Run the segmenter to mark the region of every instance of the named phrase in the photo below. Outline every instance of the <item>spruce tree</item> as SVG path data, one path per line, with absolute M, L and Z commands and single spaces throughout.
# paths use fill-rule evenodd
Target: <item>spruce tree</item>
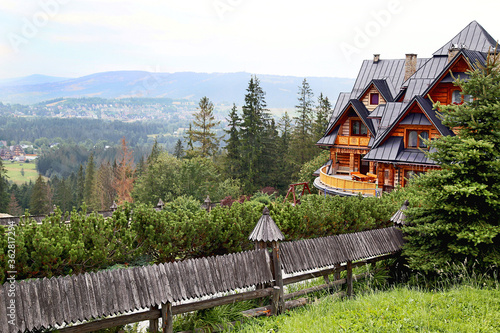
M 50 190 L 47 184 L 41 175 L 39 175 L 34 185 L 30 201 L 30 214 L 35 215 L 44 215 L 49 213 L 51 209 Z
M 427 271 L 441 271 L 450 269 L 454 263 L 474 262 L 477 268 L 485 269 L 489 266 L 500 267 L 500 99 L 500 74 L 497 54 L 490 54 L 487 59 L 487 64 L 467 73 L 470 77 L 467 81 L 459 80 L 454 83 L 460 87 L 464 96 L 468 95 L 473 97 L 473 101 L 467 100 L 461 105 L 442 105 L 438 102 L 434 105 L 440 112 L 443 124 L 456 131 L 457 136 L 444 136 L 427 142 L 431 147 L 428 156 L 441 166 L 441 170 L 427 173 L 417 178 L 412 185 L 421 193 L 421 205 L 408 210 L 408 226 L 404 228 L 408 241 L 404 250 L 411 268 Z
M 117 196 L 117 203 L 121 204 L 125 202 L 131 202 L 133 201 L 131 193 L 132 193 L 135 179 L 135 170 L 134 161 L 131 149 L 127 145 L 125 138 L 122 138 L 122 148 L 120 152 L 119 161 L 118 165 L 115 171 L 114 176 L 113 187 L 116 192 Z
M 76 191 L 75 195 L 76 205 L 78 208 L 82 205 L 85 189 L 85 178 L 82 164 L 80 164 L 80 165 L 77 176 L 76 177 Z
M 225 157 L 225 162 L 227 174 L 232 178 L 239 178 L 241 169 L 240 152 L 240 147 L 239 128 L 241 124 L 241 118 L 238 116 L 236 104 L 233 104 L 231 111 L 227 120 L 229 129 L 224 130 L 229 136 L 227 140 L 225 140 L 226 146 L 225 148 L 227 153 Z
M 316 116 L 313 124 L 313 128 L 314 140 L 317 141 L 323 136 L 328 125 L 329 118 L 332 112 L 332 106 L 327 96 L 323 97 L 321 92 L 318 98 L 318 104 L 316 110 Z
M 94 198 L 93 193 L 94 195 L 95 177 L 95 170 L 94 155 L 92 152 L 89 156 L 87 163 L 85 174 L 84 188 L 83 195 L 83 200 L 86 204 L 89 210 L 94 210 Z
M 292 120 L 286 111 L 278 123 L 278 129 L 280 133 L 278 144 L 278 149 L 279 153 L 276 164 L 277 164 L 279 173 L 277 177 L 278 181 L 277 188 L 281 191 L 286 191 L 288 187 L 292 180 L 292 175 L 294 172 L 290 147 L 291 134 L 293 130 Z
M 9 200 L 8 189 L 8 184 L 6 176 L 6 170 L 3 166 L 1 159 L 0 161 L 0 212 L 5 212 L 7 209 L 8 204 Z
M 313 117 L 313 109 L 314 105 L 313 98 L 314 95 L 306 79 L 304 79 L 301 86 L 299 87 L 298 98 L 298 103 L 296 106 L 296 111 L 298 115 L 294 117 L 295 125 L 292 135 L 292 154 L 296 168 L 299 169 L 303 164 L 311 159 L 315 157 L 315 152 L 314 139 L 312 131 Z
M 245 97 L 245 104 L 242 108 L 243 113 L 240 130 L 241 144 L 241 178 L 243 181 L 246 192 L 251 193 L 263 186 L 262 176 L 266 171 L 264 168 L 265 163 L 263 161 L 266 157 L 263 153 L 263 148 L 265 132 L 269 122 L 269 116 L 265 100 L 265 93 L 261 87 L 259 79 L 255 76 L 251 76 Z
M 182 158 L 184 155 L 184 151 L 181 138 L 180 140 L 179 138 L 178 141 L 176 143 L 174 150 L 174 156 L 179 159 L 183 159 Z
M 216 126 L 221 122 L 215 121 L 215 117 L 213 113 L 214 107 L 213 103 L 205 96 L 200 99 L 198 106 L 199 111 L 194 114 L 193 126 L 195 129 L 190 128 L 190 135 L 193 143 L 199 143 L 200 145 L 197 150 L 199 156 L 204 157 L 213 156 L 218 151 L 219 145 L 219 139 L 213 129 Z

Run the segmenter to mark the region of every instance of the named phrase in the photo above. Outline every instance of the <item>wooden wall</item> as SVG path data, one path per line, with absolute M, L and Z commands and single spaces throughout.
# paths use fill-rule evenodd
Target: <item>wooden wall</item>
M 375 87 L 373 84 L 371 86 L 366 93 L 362 96 L 361 101 L 364 104 L 368 111 L 373 111 L 378 105 L 382 104 L 386 104 L 386 101 Z M 378 93 L 379 95 L 379 104 L 377 105 L 371 105 L 370 102 L 370 93 Z

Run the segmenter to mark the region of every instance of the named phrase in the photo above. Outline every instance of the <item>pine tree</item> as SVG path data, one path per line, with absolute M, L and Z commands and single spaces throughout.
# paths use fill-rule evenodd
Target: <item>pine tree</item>
M 116 192 L 113 186 L 113 179 L 114 177 L 113 168 L 109 161 L 101 163 L 97 171 L 96 183 L 94 196 L 96 197 L 97 205 L 97 210 L 107 210 L 111 206 L 116 195 Z
M 190 135 L 193 143 L 199 143 L 201 147 L 197 148 L 199 156 L 204 157 L 213 156 L 218 151 L 219 145 L 219 139 L 213 129 L 216 126 L 221 122 L 215 121 L 215 117 L 213 113 L 214 107 L 213 103 L 206 97 L 201 97 L 198 108 L 199 111 L 194 114 L 195 120 L 194 118 L 193 124 L 196 129 L 190 128 Z
M 265 93 L 261 87 L 260 82 L 256 76 L 251 76 L 245 97 L 245 104 L 242 108 L 243 113 L 240 130 L 241 146 L 241 178 L 243 181 L 246 192 L 251 193 L 263 186 L 262 175 L 266 172 L 263 161 L 266 157 L 263 153 L 263 146 L 266 127 L 269 123 L 269 116 L 265 100 Z
M 84 194 L 85 188 L 85 178 L 82 164 L 80 164 L 80 165 L 77 176 L 76 177 L 76 191 L 75 195 L 76 205 L 78 207 L 82 206 Z
M 18 202 L 13 192 L 11 194 L 7 209 L 7 213 L 13 216 L 20 216 L 22 213 L 22 208 L 20 207 Z
M 318 98 L 318 104 L 316 110 L 316 117 L 313 126 L 314 140 L 319 140 L 324 134 L 328 125 L 329 118 L 332 112 L 332 106 L 327 96 L 323 97 L 321 92 Z
M 178 141 L 176 143 L 174 150 L 174 156 L 179 159 L 183 159 L 182 158 L 184 155 L 184 151 L 181 138 L 180 140 L 179 138 Z
M 192 125 L 190 122 L 189 127 L 190 128 L 186 131 L 186 135 L 185 138 L 187 141 L 187 148 L 185 152 L 185 157 L 189 159 L 195 157 L 196 155 L 196 153 L 194 149 L 194 143 L 193 145 L 194 139 L 193 131 L 192 126 Z
M 240 149 L 239 128 L 241 124 L 241 119 L 237 113 L 237 108 L 234 103 L 231 111 L 227 120 L 229 129 L 223 131 L 229 135 L 228 140 L 225 140 L 226 146 L 225 148 L 227 152 L 225 159 L 225 168 L 229 177 L 237 179 L 240 175 L 241 166 L 240 155 Z
M 36 181 L 31 195 L 30 204 L 30 214 L 37 215 L 42 215 L 50 213 L 51 207 L 50 194 L 50 190 L 47 184 L 41 175 L 39 175 Z
M 292 175 L 294 171 L 292 160 L 292 156 L 290 156 L 290 146 L 291 134 L 293 130 L 292 120 L 286 111 L 278 123 L 278 127 L 280 134 L 278 143 L 278 147 L 279 155 L 277 161 L 278 170 L 279 170 L 277 189 L 281 191 L 286 191 L 289 185 L 292 180 Z
M 485 68 L 481 66 L 470 72 L 468 81 L 459 80 L 454 83 L 461 88 L 463 95 L 473 96 L 473 101 L 467 101 L 460 105 L 442 105 L 438 102 L 434 105 L 440 112 L 443 124 L 457 131 L 457 136 L 443 136 L 427 142 L 431 148 L 428 156 L 442 167 L 440 171 L 429 172 L 417 178 L 412 185 L 421 193 L 420 207 L 414 207 L 407 212 L 409 226 L 404 228 L 408 241 L 404 250 L 411 268 L 427 271 L 444 270 L 451 269 L 453 263 L 475 263 L 476 268 L 487 269 L 488 265 L 500 267 L 500 89 L 500 70 L 497 54 L 489 54 Z
M 95 184 L 95 170 L 94 155 L 92 152 L 89 156 L 85 173 L 84 189 L 83 194 L 83 200 L 87 206 L 90 211 L 94 210 L 95 199 L 93 195 L 95 192 L 94 188 Z
M 311 159 L 315 157 L 315 152 L 314 139 L 312 131 L 313 117 L 313 109 L 314 105 L 313 100 L 313 93 L 305 78 L 299 88 L 298 97 L 298 104 L 296 108 L 298 116 L 294 117 L 295 125 L 292 135 L 292 154 L 296 168 L 299 169 L 303 164 Z
M 8 190 L 8 184 L 6 176 L 6 170 L 3 166 L 1 159 L 0 162 L 0 212 L 5 211 L 6 211 L 9 199 Z
M 134 175 L 135 171 L 134 166 L 134 161 L 133 157 L 132 152 L 128 147 L 126 143 L 125 138 L 122 138 L 122 148 L 120 152 L 119 160 L 114 176 L 113 187 L 116 191 L 117 195 L 117 204 L 121 204 L 125 202 L 134 202 L 131 195 L 135 178 Z
M 156 137 L 150 154 L 147 159 L 147 163 L 149 164 L 154 163 L 160 154 L 163 150 L 159 144 L 157 140 Z

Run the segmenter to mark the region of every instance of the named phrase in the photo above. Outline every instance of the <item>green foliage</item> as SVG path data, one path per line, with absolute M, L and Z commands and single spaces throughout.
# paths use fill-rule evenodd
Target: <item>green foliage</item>
M 410 225 L 404 229 L 407 234 L 408 241 L 404 251 L 411 268 L 429 272 L 449 269 L 448 263 L 478 260 L 478 268 L 483 270 L 491 265 L 500 266 L 500 95 L 500 74 L 496 56 L 489 55 L 486 67 L 480 67 L 469 73 L 470 77 L 467 82 L 461 81 L 455 83 L 466 94 L 474 96 L 474 100 L 460 105 L 441 106 L 438 102 L 435 107 L 439 108 L 445 125 L 458 130 L 458 136 L 444 136 L 430 142 L 431 149 L 436 148 L 435 152 L 429 153 L 429 157 L 441 165 L 442 170 L 428 173 L 416 179 L 412 184 L 420 191 L 422 206 L 415 206 L 408 211 Z
M 6 176 L 6 172 L 5 167 L 4 169 L 1 159 L 0 162 L 0 212 L 6 212 L 9 200 L 9 196 L 7 191 L 8 189 L 8 185 Z
M 321 167 L 324 163 L 328 161 L 331 153 L 327 150 L 321 150 L 318 156 L 311 160 L 303 164 L 298 174 L 298 178 L 299 182 L 308 182 L 310 188 L 313 183 L 315 178 L 313 175 L 314 172 Z
M 283 232 L 287 240 L 294 240 L 353 232 L 388 226 L 388 220 L 394 211 L 394 203 L 374 198 L 358 198 L 324 197 L 316 195 L 308 195 L 302 199 L 302 204 L 296 207 L 277 201 L 267 202 L 271 197 L 266 194 L 242 203 L 235 202 L 231 207 L 216 207 L 209 212 L 201 208 L 201 202 L 191 197 L 182 196 L 166 203 L 162 211 L 157 211 L 150 206 L 143 204 L 121 206 L 109 219 L 97 214 L 85 215 L 74 210 L 71 214 L 70 223 L 61 222 L 62 212 L 58 210 L 39 225 L 31 221 L 24 221 L 16 230 L 16 260 L 19 278 L 46 277 L 91 271 L 117 265 L 142 264 L 152 262 L 158 263 L 252 250 L 255 245 L 247 239 L 260 217 L 265 204 L 270 206 L 271 216 Z M 0 267 L 7 268 L 5 253 L 0 251 Z M 6 234 L 1 232 L 0 245 L 6 244 Z
M 213 113 L 214 107 L 213 103 L 205 96 L 200 99 L 198 108 L 198 112 L 194 113 L 193 130 L 191 126 L 188 132 L 190 142 L 195 143 L 199 143 L 200 147 L 196 147 L 197 156 L 204 157 L 213 156 L 218 151 L 219 145 L 219 139 L 213 129 L 216 126 L 221 122 L 215 121 L 215 117 Z
M 16 266 L 19 278 L 36 278 L 79 273 L 95 270 L 109 266 L 114 263 L 125 263 L 129 260 L 139 244 L 135 243 L 135 236 L 129 225 L 126 211 L 122 210 L 117 211 L 111 219 L 105 219 L 102 215 L 94 214 L 87 216 L 82 213 L 72 212 L 69 225 L 61 221 L 62 211 L 56 210 L 55 214 L 45 218 L 40 225 L 29 219 L 22 222 L 16 229 Z M 5 258 L 0 257 L 3 267 L 7 268 Z M 2 235 L 0 243 L 5 241 L 6 236 Z
M 418 332 L 498 332 L 500 328 L 500 304 L 498 300 L 500 293 L 500 288 L 483 288 L 475 286 L 463 285 L 454 287 L 444 291 L 425 291 L 403 287 L 398 287 L 388 291 L 368 293 L 351 300 L 340 301 L 331 297 L 325 297 L 319 300 L 315 304 L 294 310 L 282 316 L 257 319 L 243 325 L 239 332 Z
M 31 213 L 34 215 L 43 215 L 48 213 L 51 209 L 50 202 L 50 198 L 49 194 L 50 190 L 47 184 L 40 174 L 33 188 L 33 191 L 31 195 L 30 203 Z

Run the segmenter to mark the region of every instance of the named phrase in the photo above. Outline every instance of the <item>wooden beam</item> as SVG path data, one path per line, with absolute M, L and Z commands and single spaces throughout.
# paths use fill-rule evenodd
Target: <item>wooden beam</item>
M 242 301 L 271 296 L 273 292 L 273 288 L 266 288 L 253 291 L 230 295 L 217 298 L 191 303 L 178 305 L 172 307 L 172 314 L 175 315 L 187 312 L 195 311 L 209 308 L 222 305 L 229 304 Z
M 307 294 L 313 292 L 319 291 L 330 288 L 337 285 L 341 285 L 346 283 L 346 279 L 339 279 L 341 280 L 337 280 L 330 283 L 312 287 L 305 289 L 292 293 L 287 294 L 283 297 L 286 299 L 289 299 Z
M 122 315 L 118 317 L 104 319 L 83 324 L 58 329 L 58 332 L 65 333 L 83 333 L 95 331 L 102 329 L 114 327 L 137 322 L 159 318 L 161 315 L 161 311 L 157 309 L 147 311 L 128 315 Z

